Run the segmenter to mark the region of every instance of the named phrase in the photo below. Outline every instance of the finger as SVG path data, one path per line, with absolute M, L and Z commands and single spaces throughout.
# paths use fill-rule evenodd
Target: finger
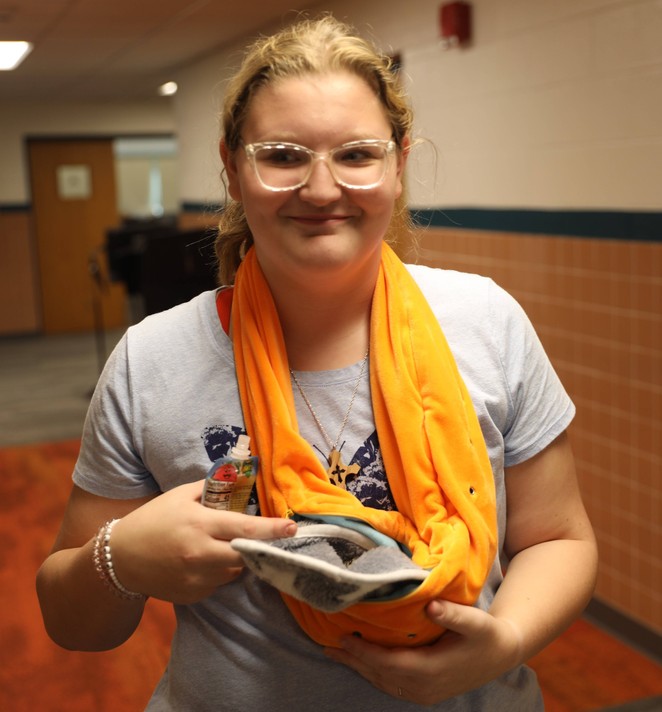
M 378 670 L 386 670 L 393 671 L 397 670 L 406 671 L 411 662 L 410 649 L 406 648 L 389 648 L 368 642 L 358 636 L 347 636 L 341 640 L 341 648 L 327 648 L 329 656 L 359 671 Z
M 352 669 L 375 686 L 384 689 L 380 683 L 377 669 L 349 651 L 341 648 L 325 648 L 324 651 L 325 656 L 334 661 Z
M 413 699 L 407 690 L 418 684 L 410 677 L 411 673 L 420 671 L 420 666 L 416 666 L 412 669 L 405 659 L 407 655 L 400 655 L 404 650 L 394 653 L 392 649 L 385 649 L 379 646 L 357 643 L 348 640 L 346 646 L 343 641 L 343 648 L 327 648 L 323 651 L 327 657 L 352 669 L 377 688 L 390 695 L 402 699 Z M 351 648 L 355 652 L 350 652 L 347 648 Z M 393 659 L 396 654 L 397 660 Z
M 352 656 L 360 660 L 371 660 L 377 665 L 385 663 L 386 659 L 391 657 L 394 649 L 390 649 L 370 642 L 357 635 L 343 637 L 341 642 L 342 649 Z
M 224 570 L 221 577 L 219 581 L 219 585 L 224 585 L 233 581 L 242 573 L 244 567 L 238 566 L 240 567 L 229 568 Z
M 192 500 L 196 501 L 200 501 L 201 499 L 205 481 L 205 479 L 198 480 L 181 485 L 177 488 L 181 493 L 185 493 Z
M 460 635 L 469 637 L 481 633 L 485 628 L 489 615 L 480 609 L 447 601 L 436 600 L 427 605 L 426 611 L 429 618 L 439 626 Z
M 209 561 L 208 568 L 213 569 L 221 566 L 225 569 L 235 569 L 239 570 L 246 565 L 240 554 L 232 549 L 227 541 L 216 540 L 215 544 L 209 549 Z
M 297 527 L 296 523 L 292 520 L 284 518 L 277 518 L 248 515 L 234 512 L 220 512 L 216 510 L 209 510 L 210 516 L 208 533 L 213 537 L 220 540 L 229 541 L 235 538 L 262 539 L 273 539 L 289 537 L 296 533 Z

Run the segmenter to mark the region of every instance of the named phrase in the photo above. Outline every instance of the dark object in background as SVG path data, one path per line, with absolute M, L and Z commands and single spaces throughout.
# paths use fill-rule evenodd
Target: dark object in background
M 152 221 L 132 221 L 106 231 L 106 247 L 111 281 L 124 282 L 131 302 L 132 322 L 136 322 L 146 315 L 158 312 L 187 301 L 201 292 L 216 287 L 216 259 L 214 251 L 214 232 L 208 228 L 180 230 L 172 220 L 156 220 Z

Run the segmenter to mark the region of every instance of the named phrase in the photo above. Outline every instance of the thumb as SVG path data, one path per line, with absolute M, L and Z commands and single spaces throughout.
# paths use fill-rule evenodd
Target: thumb
M 193 500 L 200 500 L 206 479 L 202 479 L 180 485 L 179 486 L 179 491 L 183 494 L 185 493 L 187 497 Z
M 485 627 L 487 613 L 477 608 L 448 601 L 435 600 L 429 603 L 426 610 L 429 619 L 439 626 L 463 636 L 470 636 L 481 632 Z

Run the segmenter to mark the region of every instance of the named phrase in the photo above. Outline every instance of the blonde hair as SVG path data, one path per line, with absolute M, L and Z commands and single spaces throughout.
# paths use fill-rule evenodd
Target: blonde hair
M 399 148 L 403 150 L 405 139 L 411 134 L 413 119 L 411 108 L 389 57 L 382 54 L 370 43 L 357 35 L 352 28 L 329 15 L 324 15 L 318 19 L 300 21 L 271 36 L 260 38 L 248 48 L 240 68 L 227 87 L 222 114 L 222 135 L 229 154 L 239 149 L 242 129 L 254 94 L 257 89 L 278 79 L 320 74 L 332 71 L 348 71 L 365 80 L 381 101 L 392 127 L 393 138 Z M 254 242 L 241 203 L 230 200 L 221 213 L 215 247 L 219 263 L 219 279 L 222 284 L 231 284 L 245 252 Z M 405 190 L 396 202 L 386 238 L 396 249 L 412 230 Z

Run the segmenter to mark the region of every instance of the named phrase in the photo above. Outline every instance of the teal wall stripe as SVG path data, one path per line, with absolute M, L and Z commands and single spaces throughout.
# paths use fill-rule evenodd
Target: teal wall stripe
M 223 208 L 222 204 L 199 203 L 191 202 L 183 202 L 180 206 L 182 212 L 213 214 L 220 212 Z
M 0 213 L 7 213 L 26 212 L 26 213 L 31 211 L 31 204 L 18 204 L 0 203 Z
M 571 236 L 654 242 L 662 241 L 662 212 L 557 210 L 486 209 L 474 208 L 450 208 L 446 209 L 422 209 L 412 210 L 412 218 L 416 224 L 425 227 L 451 227 L 455 228 L 504 232 L 514 232 L 562 236 Z
M 417 225 L 424 227 L 448 227 L 464 229 L 560 236 L 570 236 L 652 242 L 662 242 L 662 212 L 642 211 L 528 210 L 523 209 L 437 208 L 437 209 L 412 209 L 412 218 Z M 186 202 L 180 206 L 183 212 L 214 214 L 222 209 L 222 205 Z M 29 212 L 32 206 L 28 204 L 0 204 L 0 213 Z

